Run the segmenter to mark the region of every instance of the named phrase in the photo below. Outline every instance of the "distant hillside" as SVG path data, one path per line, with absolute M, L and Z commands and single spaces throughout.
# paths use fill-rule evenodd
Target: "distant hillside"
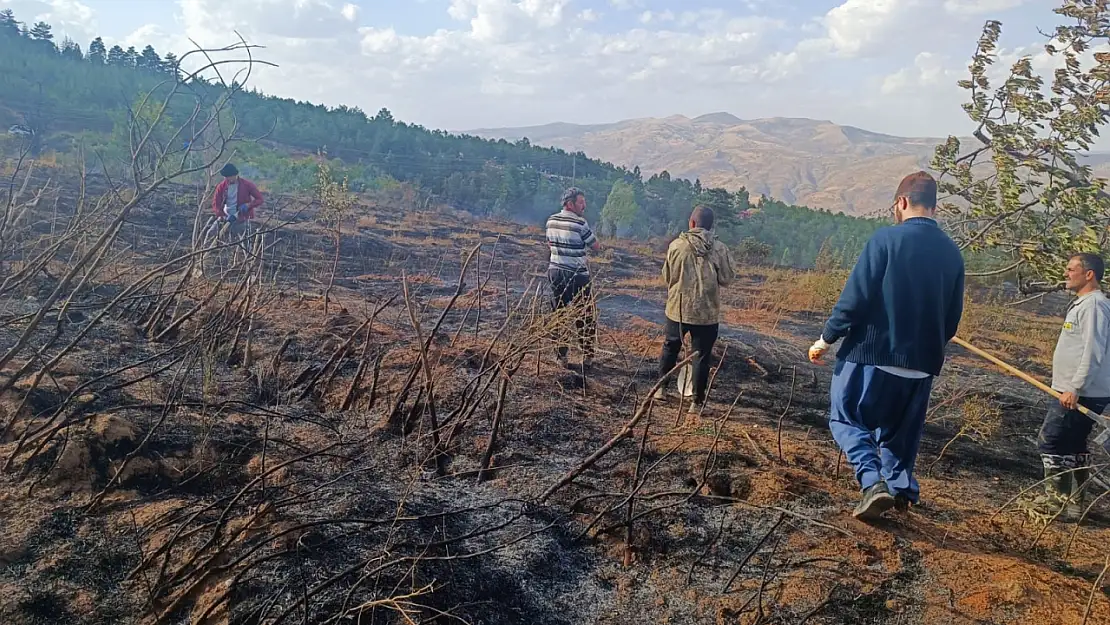
M 578 186 L 588 197 L 587 216 L 602 233 L 642 238 L 667 237 L 685 228 L 694 203 L 709 204 L 718 214 L 718 233 L 729 243 L 746 246 L 783 264 L 811 265 L 825 242 L 837 250 L 855 250 L 875 228 L 875 223 L 774 201 L 753 212 L 749 193 L 741 188 L 730 191 L 677 176 L 651 176 L 574 151 L 533 145 L 530 141 L 494 139 L 451 133 L 397 120 L 383 107 L 372 117 L 356 106 L 330 107 L 248 91 L 236 91 L 230 100 L 239 138 L 265 137 L 264 143 L 236 145 L 235 161 L 245 176 L 256 179 L 270 189 L 298 193 L 311 192 L 316 181 L 318 153 L 325 153 L 336 175 L 346 179 L 354 191 L 388 190 L 398 211 L 446 205 L 480 215 L 538 224 L 559 208 L 559 198 L 567 186 Z M 204 126 L 211 104 L 228 92 L 217 82 L 183 75 L 176 56 L 146 45 L 142 50 L 106 47 L 99 37 L 83 49 L 74 41 L 55 42 L 49 24 L 39 23 L 26 28 L 10 10 L 0 10 L 0 127 L 24 126 L 35 153 L 53 153 L 74 164 L 78 154 L 95 155 L 95 167 L 116 175 L 129 174 L 131 154 L 129 119 L 147 91 L 157 92 L 148 102 L 162 102 L 176 82 L 177 90 L 166 110 L 168 126 L 151 135 L 151 141 L 176 147 L 177 142 L 202 145 L 211 138 L 192 134 Z M 0 136 L 0 168 L 18 142 L 14 136 Z M 554 132 L 568 133 L 577 127 L 552 125 Z M 734 123 L 734 118 L 714 116 L 718 123 Z M 203 111 L 195 122 L 189 121 L 195 110 Z M 185 136 L 174 132 L 180 126 L 187 128 Z M 756 237 L 766 246 L 750 245 Z
M 558 123 L 523 128 L 481 129 L 468 132 L 477 136 L 515 141 L 525 137 L 534 144 L 583 151 L 600 159 L 629 167 L 639 166 L 646 175 L 666 170 L 674 177 L 698 178 L 707 186 L 719 186 L 732 190 L 745 186 L 752 194 L 766 194 L 788 202 L 854 214 L 866 214 L 884 210 L 889 204 L 893 187 L 902 175 L 928 166 L 934 147 L 944 139 L 896 137 L 818 120 L 786 118 L 745 120 L 724 112 L 689 118 L 679 115 L 662 118 L 632 119 L 609 124 L 581 125 Z

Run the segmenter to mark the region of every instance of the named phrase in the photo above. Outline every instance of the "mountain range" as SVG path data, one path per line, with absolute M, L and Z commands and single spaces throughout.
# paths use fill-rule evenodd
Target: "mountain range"
M 881 214 L 889 207 L 894 187 L 903 175 L 928 167 L 935 147 L 945 139 L 896 137 L 824 121 L 801 118 L 772 118 L 745 120 L 724 112 L 690 118 L 679 114 L 663 118 L 641 118 L 603 124 L 584 125 L 559 123 L 528 127 L 467 130 L 478 137 L 515 141 L 525 137 L 533 144 L 583 152 L 591 157 L 630 167 L 640 167 L 645 176 L 666 170 L 673 176 L 700 180 L 705 186 L 720 186 L 733 190 L 745 187 L 755 197 L 762 194 L 796 204 L 856 215 Z

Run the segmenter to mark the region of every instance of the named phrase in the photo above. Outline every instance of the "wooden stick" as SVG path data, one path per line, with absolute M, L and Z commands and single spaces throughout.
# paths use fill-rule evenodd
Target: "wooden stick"
M 649 392 L 646 399 L 642 402 L 631 420 L 610 440 L 573 469 L 569 471 L 539 497 L 538 502 L 542 503 L 549 499 L 553 494 L 576 479 L 580 474 L 587 470 L 630 434 L 647 413 L 654 400 L 654 395 L 658 388 L 663 384 L 682 367 L 691 362 L 700 352 L 695 352 L 674 366 L 672 370 L 659 379 Z
M 952 342 L 960 346 L 974 354 L 989 361 L 998 366 L 1008 373 L 1026 382 L 1047 393 L 1058 400 L 1061 394 L 1042 382 L 984 351 L 957 337 L 953 337 Z M 1110 427 L 1110 422 L 1100 414 L 1096 413 L 1081 405 L 1077 405 L 1078 411 L 1105 427 Z

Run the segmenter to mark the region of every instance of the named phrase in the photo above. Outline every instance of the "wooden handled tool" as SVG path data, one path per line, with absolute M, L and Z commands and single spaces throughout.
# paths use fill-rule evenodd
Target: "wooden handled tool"
M 1012 375 L 1021 379 L 1056 398 L 1060 398 L 1061 394 L 1042 382 L 986 352 L 955 336 L 951 341 L 972 353 L 993 363 Z M 1079 404 L 1078 408 L 1080 412 L 1105 428 L 1110 428 L 1110 421 L 1105 417 Z

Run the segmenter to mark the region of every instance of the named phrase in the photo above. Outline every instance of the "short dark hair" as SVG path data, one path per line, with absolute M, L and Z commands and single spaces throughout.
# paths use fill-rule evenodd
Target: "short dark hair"
M 1090 271 L 1094 272 L 1096 282 L 1102 282 L 1105 271 L 1105 264 L 1103 258 L 1097 254 L 1086 252 L 1080 252 L 1072 255 L 1068 260 L 1079 259 L 1085 271 Z
M 696 227 L 711 230 L 714 224 L 714 213 L 712 209 L 704 205 L 697 205 L 693 210 L 690 218 Z
M 917 207 L 935 210 L 937 205 L 937 183 L 931 175 L 924 171 L 920 171 L 904 177 L 896 190 L 895 200 L 900 197 L 906 197 L 910 204 Z
M 238 170 L 235 165 L 231 163 L 227 163 L 220 171 L 220 174 L 224 177 L 229 177 L 238 175 Z

